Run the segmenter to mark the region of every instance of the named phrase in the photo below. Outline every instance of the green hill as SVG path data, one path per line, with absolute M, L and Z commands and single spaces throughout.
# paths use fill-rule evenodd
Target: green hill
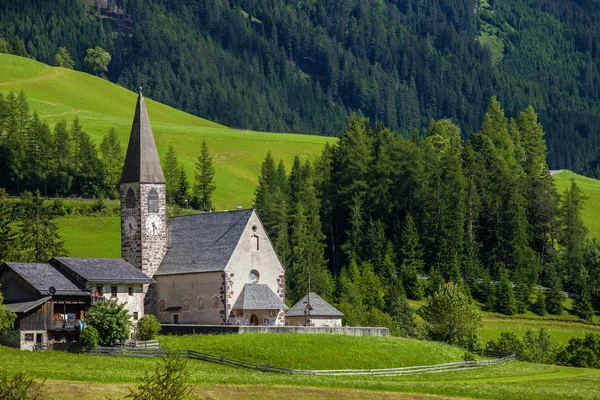
M 239 206 L 250 207 L 262 162 L 269 149 L 276 160 L 283 159 L 289 166 L 295 155 L 311 159 L 320 153 L 325 143 L 334 139 L 316 136 L 259 132 L 235 130 L 191 115 L 148 99 L 147 105 L 160 156 L 164 157 L 169 145 L 173 144 L 188 173 L 188 177 L 193 178 L 194 164 L 200 149 L 201 140 L 206 139 L 214 160 L 216 172 L 215 181 L 217 188 L 214 194 L 214 203 L 218 209 L 229 209 Z M 127 145 L 135 106 L 136 94 L 110 82 L 88 74 L 66 69 L 53 67 L 25 58 L 0 53 L 0 91 L 4 93 L 24 91 L 32 109 L 53 126 L 58 120 L 65 119 L 70 123 L 77 116 L 90 136 L 98 143 L 111 127 L 115 128 L 121 139 L 123 146 Z
M 562 195 L 567 188 L 569 187 L 571 179 L 575 179 L 575 181 L 588 197 L 588 198 L 584 205 L 583 216 L 584 222 L 588 228 L 590 236 L 600 239 L 600 180 L 590 178 L 579 175 L 567 170 L 555 174 L 554 178 L 558 192 Z

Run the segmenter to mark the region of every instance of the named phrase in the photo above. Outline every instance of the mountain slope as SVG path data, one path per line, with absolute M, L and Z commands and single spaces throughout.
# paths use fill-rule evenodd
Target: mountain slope
M 217 188 L 214 194 L 214 202 L 219 209 L 229 209 L 238 206 L 250 207 L 262 162 L 267 152 L 271 150 L 275 159 L 283 159 L 289 166 L 295 155 L 311 159 L 318 155 L 327 141 L 333 140 L 316 136 L 268 133 L 236 130 L 199 118 L 148 99 L 147 106 L 161 160 L 165 155 L 169 145 L 173 145 L 192 180 L 195 162 L 200 150 L 201 141 L 205 138 L 213 156 L 216 170 L 215 181 Z M 45 65 L 29 59 L 0 53 L 0 89 L 3 93 L 24 91 L 33 110 L 52 125 L 64 118 L 70 124 L 77 115 L 86 131 L 98 143 L 111 127 L 115 127 L 124 148 L 127 144 L 135 106 L 136 94 L 110 82 L 85 73 Z

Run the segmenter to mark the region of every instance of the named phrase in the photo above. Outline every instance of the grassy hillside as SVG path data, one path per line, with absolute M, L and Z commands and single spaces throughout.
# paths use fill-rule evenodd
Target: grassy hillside
M 597 388 L 600 383 L 600 370 L 593 370 L 514 362 L 495 367 L 447 373 L 387 377 L 383 376 L 289 376 L 263 373 L 227 367 L 196 361 L 190 361 L 190 381 L 201 398 L 221 399 L 232 398 L 264 398 L 273 399 L 288 398 L 309 399 L 332 398 L 408 398 L 422 398 L 426 395 L 450 396 L 464 398 L 509 399 L 585 399 L 598 398 Z M 320 335 L 290 335 L 245 334 L 227 336 L 161 337 L 161 344 L 170 347 L 193 347 L 239 359 L 248 359 L 273 364 L 286 360 L 286 364 L 301 367 L 328 365 L 344 368 L 362 368 L 460 360 L 463 350 L 434 343 L 413 341 L 397 338 L 366 338 Z M 98 398 L 98 393 L 121 399 L 132 384 L 136 383 L 154 363 L 154 359 L 124 358 L 72 354 L 57 352 L 22 352 L 0 346 L 0 371 L 26 371 L 38 379 L 47 379 L 47 394 L 49 398 L 82 400 Z
M 325 143 L 334 139 L 316 136 L 268 133 L 236 130 L 196 117 L 148 99 L 147 106 L 159 153 L 163 160 L 169 145 L 173 144 L 188 173 L 188 178 L 193 179 L 194 163 L 199 153 L 202 140 L 206 139 L 210 150 L 213 155 L 216 169 L 214 203 L 220 209 L 231 209 L 239 205 L 250 207 L 262 162 L 269 149 L 276 160 L 283 159 L 289 166 L 295 155 L 311 159 L 320 153 Z M 77 115 L 86 130 L 98 144 L 109 129 L 114 127 L 126 148 L 135 108 L 136 94 L 110 82 L 85 73 L 50 66 L 25 58 L 0 53 L 0 91 L 4 93 L 23 91 L 28 98 L 32 109 L 53 126 L 58 120 L 65 119 L 70 123 Z
M 583 214 L 583 218 L 586 225 L 588 227 L 590 236 L 592 236 L 600 239 L 600 181 L 595 179 L 590 178 L 579 175 L 567 170 L 566 170 L 554 175 L 557 190 L 562 195 L 566 189 L 570 186 L 571 179 L 574 179 L 577 184 L 584 192 L 588 196 L 588 200 L 585 202 Z

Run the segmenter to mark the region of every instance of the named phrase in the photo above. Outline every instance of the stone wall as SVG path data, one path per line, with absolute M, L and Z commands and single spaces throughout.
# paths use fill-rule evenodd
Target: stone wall
M 162 324 L 161 334 L 183 335 L 190 334 L 230 334 L 253 333 L 292 333 L 315 334 L 332 334 L 358 336 L 389 336 L 389 329 L 384 327 L 306 327 L 300 326 L 296 327 L 284 326 L 257 326 L 211 325 L 194 325 L 186 324 L 180 325 L 166 324 Z
M 310 326 L 317 327 L 342 327 L 342 322 L 341 318 L 335 318 L 313 317 L 308 316 Z M 287 326 L 303 326 L 305 323 L 305 316 L 296 316 L 292 317 L 286 316 L 285 321 Z

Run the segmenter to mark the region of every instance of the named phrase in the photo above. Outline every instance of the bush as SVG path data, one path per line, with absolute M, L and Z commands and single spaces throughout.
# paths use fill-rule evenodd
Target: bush
M 42 399 L 41 392 L 44 382 L 42 382 L 38 388 L 35 388 L 33 379 L 21 372 L 9 377 L 8 372 L 0 372 L 0 399 L 5 400 L 31 400 Z
M 130 335 L 130 329 L 131 325 L 130 316 L 124 306 L 124 304 L 120 304 L 115 300 L 110 300 L 106 301 L 99 301 L 87 312 L 86 317 L 88 324 L 96 329 L 99 335 L 99 344 L 103 346 L 110 346 L 120 341 L 128 339 Z
M 136 328 L 136 336 L 138 340 L 151 340 L 160 332 L 161 328 L 160 324 L 154 315 L 146 315 L 138 321 Z
M 567 347 L 566 347 L 560 351 L 557 357 L 558 364 L 576 367 L 596 368 L 600 368 L 600 334 L 586 334 L 585 338 L 571 338 Z
M 80 336 L 80 341 L 81 347 L 83 351 L 89 351 L 96 347 L 98 347 L 99 343 L 99 334 L 96 328 L 92 326 L 87 326 L 81 331 Z
M 472 304 L 469 298 L 463 291 L 459 285 L 453 283 L 449 283 L 441 286 L 435 294 L 427 298 L 427 304 L 422 307 L 418 310 L 418 314 L 425 320 L 429 338 L 433 340 L 446 342 L 452 344 L 460 344 L 470 346 L 477 344 L 476 333 L 481 324 L 482 317 L 476 306 Z
M 189 375 L 189 371 L 186 360 L 178 355 L 170 352 L 163 356 L 156 365 L 154 371 L 150 372 L 147 371 L 136 391 L 131 391 L 127 397 L 136 400 L 182 400 L 188 398 L 191 390 L 187 382 Z

